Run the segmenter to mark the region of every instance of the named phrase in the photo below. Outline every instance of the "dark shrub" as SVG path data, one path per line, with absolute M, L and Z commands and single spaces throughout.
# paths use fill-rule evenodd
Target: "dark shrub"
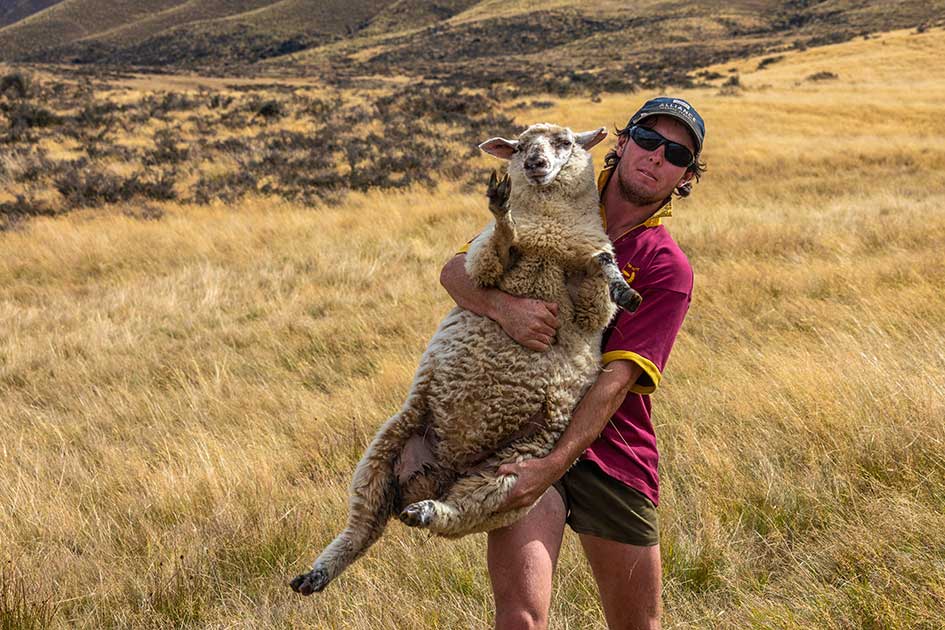
M 196 183 L 193 200 L 197 203 L 205 204 L 215 199 L 221 200 L 225 202 L 232 202 L 248 192 L 256 190 L 257 180 L 253 174 L 244 170 L 234 173 L 227 174 L 223 176 L 203 177 Z
M 12 104 L 5 104 L 0 106 L 0 110 L 5 112 L 9 121 L 10 127 L 22 126 L 29 128 L 38 128 L 47 127 L 61 123 L 61 118 L 44 108 L 32 104 L 28 102 L 20 101 Z
M 780 61 L 784 58 L 783 55 L 778 55 L 764 58 L 757 64 L 757 70 L 760 70 L 772 64 Z
M 31 81 L 28 75 L 19 72 L 15 72 L 6 75 L 0 78 L 0 95 L 8 96 L 11 95 L 15 98 L 27 98 L 30 94 Z
M 124 208 L 123 215 L 139 220 L 148 221 L 154 221 L 162 219 L 165 214 L 164 210 L 158 206 L 147 204 L 142 205 L 132 206 Z
M 80 109 L 75 118 L 76 123 L 82 127 L 110 127 L 114 121 L 114 113 L 120 110 L 117 104 L 110 101 L 103 101 L 88 104 Z
M 71 207 L 85 207 L 96 206 L 102 203 L 113 203 L 122 199 L 122 183 L 120 178 L 111 174 L 73 169 L 59 176 L 55 182 L 55 186 Z
M 136 173 L 122 182 L 121 194 L 123 199 L 129 199 L 136 196 L 140 196 L 156 200 L 174 200 L 177 196 L 174 190 L 175 178 L 173 173 L 169 172 L 162 173 Z
M 211 94 L 208 105 L 211 109 L 219 109 L 228 107 L 233 102 L 234 97 L 217 93 L 212 95 Z
M 341 109 L 343 105 L 342 99 L 338 96 L 328 99 L 312 99 L 303 110 L 305 114 L 308 114 L 320 122 L 325 121 L 333 113 Z
M 174 132 L 168 129 L 162 129 L 155 133 L 154 141 L 156 146 L 155 149 L 146 152 L 141 161 L 146 165 L 169 164 L 178 164 L 188 159 L 190 152 L 186 146 L 178 146 L 179 137 L 174 134 Z
M 78 169 L 72 169 L 59 176 L 55 183 L 56 188 L 63 196 L 71 207 L 93 207 L 106 203 L 113 203 L 139 196 L 160 200 L 170 200 L 177 197 L 173 189 L 174 183 L 173 175 L 164 173 L 146 178 L 137 173 L 126 179 L 107 173 L 92 171 L 82 172 Z
M 6 231 L 18 227 L 30 218 L 42 216 L 55 216 L 58 212 L 44 203 L 27 199 L 21 195 L 17 195 L 16 200 L 11 203 L 0 203 L 0 232 Z
M 276 119 L 282 117 L 285 113 L 282 104 L 275 100 L 267 100 L 258 106 L 255 112 L 255 116 L 264 118 L 268 120 Z

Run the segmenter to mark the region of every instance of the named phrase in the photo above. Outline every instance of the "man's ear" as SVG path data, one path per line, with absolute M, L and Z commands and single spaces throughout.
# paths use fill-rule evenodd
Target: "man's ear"
M 518 141 L 511 141 L 500 137 L 496 137 L 488 140 L 480 144 L 479 148 L 483 151 L 498 158 L 507 160 L 511 159 L 518 145 Z
M 691 170 L 687 170 L 676 185 L 675 190 L 678 195 L 682 197 L 686 197 L 691 193 L 694 176 L 694 172 Z
M 621 158 L 624 152 L 628 139 L 627 134 L 618 136 L 616 145 L 615 149 L 617 157 Z

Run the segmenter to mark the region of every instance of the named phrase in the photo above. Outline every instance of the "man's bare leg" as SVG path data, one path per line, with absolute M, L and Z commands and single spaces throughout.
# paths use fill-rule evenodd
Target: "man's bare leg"
M 488 535 L 488 565 L 496 607 L 496 630 L 547 629 L 552 589 L 552 579 L 561 544 L 566 515 L 564 504 L 558 492 L 550 487 L 536 505 L 524 518 L 509 526 L 491 531 Z
M 580 539 L 596 580 L 609 630 L 659 630 L 661 607 L 661 566 L 659 545 L 649 546 L 637 546 L 620 543 L 581 533 Z

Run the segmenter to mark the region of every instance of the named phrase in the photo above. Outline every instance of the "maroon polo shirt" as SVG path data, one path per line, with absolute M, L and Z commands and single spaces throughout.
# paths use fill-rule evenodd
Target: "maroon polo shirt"
M 628 230 L 614 240 L 617 264 L 630 285 L 641 294 L 643 300 L 637 311 L 632 313 L 621 310 L 605 331 L 602 342 L 603 361 L 605 365 L 616 360 L 630 360 L 641 367 L 642 374 L 598 438 L 581 457 L 595 462 L 605 473 L 642 493 L 657 505 L 659 500 L 658 453 L 652 418 L 650 395 L 657 390 L 671 350 L 690 303 L 693 283 L 692 270 L 687 258 L 662 224 L 662 217 L 671 215 L 672 206 L 670 202 L 644 223 Z M 601 172 L 598 183 L 602 192 L 612 172 L 608 169 Z

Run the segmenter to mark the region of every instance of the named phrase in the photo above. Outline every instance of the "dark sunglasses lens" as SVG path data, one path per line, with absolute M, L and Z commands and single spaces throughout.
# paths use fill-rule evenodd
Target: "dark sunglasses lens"
M 632 130 L 631 136 L 636 144 L 645 150 L 650 151 L 654 150 L 660 146 L 664 139 L 661 135 L 645 128 L 637 127 Z
M 691 153 L 685 146 L 671 142 L 667 142 L 664 152 L 666 159 L 672 164 L 679 167 L 687 167 L 693 162 L 693 157 Z
M 667 161 L 676 166 L 683 167 L 687 167 L 691 165 L 693 161 L 693 156 L 689 149 L 682 145 L 668 140 L 659 133 L 643 127 L 634 127 L 630 134 L 635 143 L 646 151 L 652 151 L 658 148 L 661 144 L 665 144 L 664 154 Z

